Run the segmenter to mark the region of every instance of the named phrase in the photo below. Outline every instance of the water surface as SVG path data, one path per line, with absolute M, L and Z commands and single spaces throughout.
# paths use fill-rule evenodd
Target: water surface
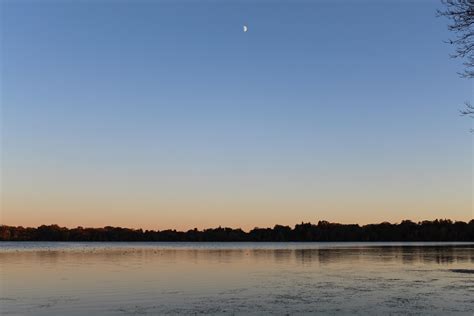
M 4 315 L 70 315 L 187 314 L 307 314 L 311 313 L 332 314 L 472 314 L 474 310 L 474 244 L 470 243 L 88 243 L 0 242 L 1 285 L 0 290 L 0 312 Z

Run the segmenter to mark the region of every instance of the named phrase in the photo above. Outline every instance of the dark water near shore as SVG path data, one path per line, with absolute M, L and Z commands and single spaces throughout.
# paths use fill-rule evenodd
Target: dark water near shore
M 49 243 L 45 242 L 29 243 L 0 242 L 0 315 L 66 315 L 193 314 L 388 314 L 459 314 L 474 315 L 474 244 L 464 243 Z

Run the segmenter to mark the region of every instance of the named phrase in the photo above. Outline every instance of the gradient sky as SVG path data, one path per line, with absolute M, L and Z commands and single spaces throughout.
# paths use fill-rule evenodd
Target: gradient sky
M 450 38 L 445 18 L 435 18 L 439 1 L 81 1 L 2 1 L 1 5 L 2 153 L 2 201 L 1 224 L 24 226 L 55 223 L 67 226 L 95 226 L 114 225 L 160 229 L 223 226 L 248 228 L 322 220 L 359 223 L 444 218 L 463 220 L 472 219 L 472 134 L 468 133 L 473 121 L 458 115 L 463 102 L 472 98 L 472 84 L 455 73 L 462 70 L 461 61 L 448 58 L 453 48 L 442 41 Z M 249 32 L 243 33 L 242 24 L 248 24 Z

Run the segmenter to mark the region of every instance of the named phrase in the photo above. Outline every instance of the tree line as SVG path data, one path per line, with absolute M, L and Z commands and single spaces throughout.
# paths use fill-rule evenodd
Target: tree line
M 423 221 L 416 223 L 409 220 L 405 220 L 397 224 L 385 222 L 378 224 L 370 224 L 361 226 L 357 224 L 342 224 L 320 221 L 316 224 L 306 223 L 296 224 L 293 229 L 289 226 L 276 225 L 272 228 L 255 228 L 247 232 L 240 229 L 225 228 L 221 227 L 201 230 L 195 229 L 186 231 L 166 230 L 148 230 L 106 226 L 102 228 L 68 228 L 55 225 L 43 225 L 35 228 L 18 226 L 0 226 L 0 241 L 7 241 L 187 241 L 191 242 L 208 241 L 253 241 L 257 242 L 274 241 L 406 241 L 474 241 L 474 219 L 468 222 L 445 220 L 437 220 L 431 221 Z

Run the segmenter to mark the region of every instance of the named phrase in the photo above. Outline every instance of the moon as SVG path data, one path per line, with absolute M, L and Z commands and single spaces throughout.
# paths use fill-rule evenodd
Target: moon
M 248 27 L 245 25 L 243 25 L 243 32 L 247 32 L 248 31 Z

